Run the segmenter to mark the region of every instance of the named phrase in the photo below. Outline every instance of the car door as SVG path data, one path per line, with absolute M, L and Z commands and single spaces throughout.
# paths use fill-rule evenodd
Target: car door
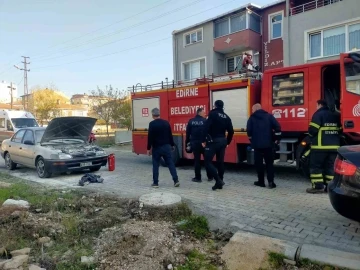
M 22 145 L 21 143 L 26 130 L 24 129 L 22 129 L 15 133 L 15 134 L 11 139 L 8 146 L 8 150 L 10 154 L 12 161 L 16 162 L 14 163 L 18 163 L 22 164 L 21 159 L 21 155 L 20 157 Z
M 35 165 L 35 145 L 34 134 L 33 130 L 27 130 L 22 140 L 21 146 L 19 149 L 19 154 L 21 161 L 21 163 L 25 165 L 30 167 L 34 167 Z

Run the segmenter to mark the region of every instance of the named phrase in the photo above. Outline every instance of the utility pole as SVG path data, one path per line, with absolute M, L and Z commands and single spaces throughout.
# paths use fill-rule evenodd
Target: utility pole
M 20 70 L 24 71 L 24 96 L 23 105 L 25 110 L 27 109 L 28 103 L 28 85 L 27 76 L 27 72 L 30 72 L 30 69 L 27 69 L 27 65 L 31 64 L 29 63 L 31 62 L 27 62 L 27 58 L 28 59 L 31 57 L 22 56 L 24 59 L 25 60 L 21 62 L 24 64 L 24 68 L 19 68 L 18 66 L 14 65 L 14 67 Z
M 13 88 L 13 84 L 11 81 L 10 86 L 6 86 L 11 89 L 9 90 L 11 91 L 9 91 L 11 99 L 11 109 L 13 109 L 13 90 L 15 90 L 14 86 Z

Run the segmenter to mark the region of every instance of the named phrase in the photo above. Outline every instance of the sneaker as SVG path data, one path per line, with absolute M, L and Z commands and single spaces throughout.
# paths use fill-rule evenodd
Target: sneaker
M 255 184 L 253 185 L 261 187 L 266 187 L 264 183 L 257 181 L 253 183 Z
M 198 182 L 199 183 L 203 181 L 201 179 L 193 178 L 192 179 L 193 182 Z
M 222 178 L 221 180 L 220 178 L 222 186 L 226 185 L 225 184 L 225 183 Z
M 174 187 L 179 187 L 180 185 L 179 181 L 177 181 L 174 183 Z
M 270 182 L 269 185 L 269 189 L 273 189 L 276 188 L 276 184 L 274 182 Z
M 214 180 L 214 178 L 208 178 L 208 180 L 209 182 Z
M 154 184 L 154 183 L 150 186 L 153 188 L 158 188 L 160 186 L 158 184 Z
M 323 188 L 319 189 L 315 188 L 307 188 L 306 191 L 307 193 L 314 194 L 319 194 L 324 193 L 324 189 Z

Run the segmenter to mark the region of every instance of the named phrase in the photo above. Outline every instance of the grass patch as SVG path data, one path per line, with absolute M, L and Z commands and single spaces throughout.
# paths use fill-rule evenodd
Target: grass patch
M 187 262 L 185 265 L 177 267 L 178 270 L 200 270 L 204 269 L 209 270 L 217 270 L 218 268 L 210 263 L 207 259 L 205 255 L 196 250 L 192 250 L 187 257 Z
M 209 227 L 207 219 L 203 216 L 202 216 L 193 215 L 188 218 L 178 223 L 178 227 L 179 229 L 187 232 L 192 234 L 195 238 L 202 239 L 209 235 Z
M 284 265 L 284 259 L 286 259 L 286 257 L 282 254 L 277 253 L 273 252 L 269 252 L 268 254 L 269 258 L 270 259 L 268 259 L 271 266 L 272 267 L 276 269 L 277 269 Z
M 95 143 L 100 147 L 105 148 L 111 147 L 111 146 L 115 145 L 115 136 L 111 136 L 111 134 L 108 138 L 108 136 L 101 137 L 97 137 L 97 139 Z

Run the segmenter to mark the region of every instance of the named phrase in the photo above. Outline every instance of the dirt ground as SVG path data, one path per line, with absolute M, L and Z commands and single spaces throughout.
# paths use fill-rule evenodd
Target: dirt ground
M 102 196 L 96 193 L 86 194 L 73 191 L 64 191 L 40 189 L 39 187 L 31 188 L 22 184 L 14 184 L 10 187 L 0 188 L 0 206 L 8 198 L 27 200 L 30 204 L 30 209 L 24 209 L 17 207 L 0 207 L 0 263 L 10 259 L 12 251 L 25 248 L 31 248 L 28 264 L 32 263 L 48 270 L 59 269 L 118 269 L 129 270 L 133 269 L 144 270 L 173 269 L 185 270 L 192 269 L 223 269 L 223 263 L 219 256 L 221 247 L 225 244 L 228 239 L 223 240 L 221 234 L 210 233 L 206 222 L 204 228 L 199 228 L 206 233 L 194 234 L 190 228 L 176 223 L 187 218 L 198 220 L 187 206 L 182 204 L 175 208 L 162 210 L 154 209 L 143 209 L 136 200 L 121 199 Z

